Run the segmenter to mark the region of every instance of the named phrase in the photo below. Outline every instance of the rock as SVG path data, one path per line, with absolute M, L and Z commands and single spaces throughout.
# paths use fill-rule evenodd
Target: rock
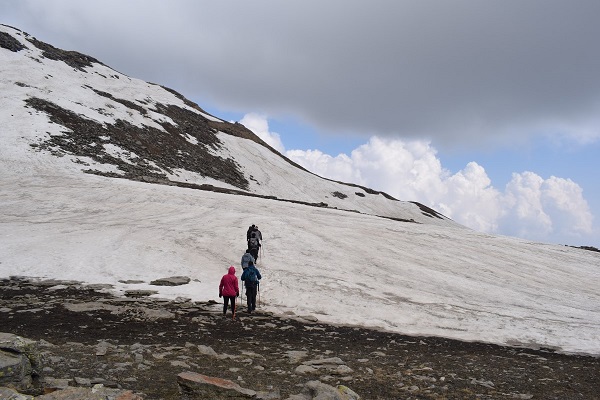
M 174 277 L 161 278 L 150 282 L 150 285 L 161 286 L 175 286 L 184 285 L 189 283 L 191 279 L 189 277 L 183 276 L 172 276 Z
M 300 374 L 304 374 L 313 373 L 318 371 L 318 369 L 314 367 L 306 365 L 300 365 L 295 369 L 295 373 Z
M 199 350 L 201 354 L 210 356 L 214 357 L 218 357 L 218 355 L 214 349 L 212 349 L 212 347 L 204 345 L 198 345 L 198 350 Z
M 46 377 L 43 379 L 43 383 L 44 391 L 47 393 L 54 392 L 54 391 L 68 388 L 71 381 L 70 379 L 58 379 L 50 377 Z
M 343 375 L 352 373 L 354 371 L 346 365 L 344 361 L 337 357 L 333 357 L 331 358 L 317 359 L 306 361 L 296 368 L 295 372 L 299 374 L 312 373 L 322 369 L 332 374 L 337 375 Z
M 158 291 L 150 290 L 143 290 L 139 289 L 141 290 L 126 290 L 124 293 L 125 296 L 130 297 L 143 297 L 158 294 Z
M 0 387 L 0 399 L 7 400 L 32 400 L 35 398 L 32 396 L 21 394 L 14 390 L 9 388 L 4 387 Z
M 292 395 L 285 400 L 311 400 L 315 399 L 322 400 L 359 400 L 360 396 L 349 388 L 343 385 L 339 385 L 335 387 L 325 384 L 319 381 L 309 381 L 304 386 L 301 393 L 297 395 Z
M 243 388 L 238 384 L 232 381 L 220 378 L 208 376 L 192 372 L 182 372 L 176 377 L 181 394 L 196 396 L 200 398 L 220 398 L 225 397 L 229 399 L 237 399 L 256 398 L 257 392 L 249 389 Z
M 40 366 L 40 361 L 41 357 L 38 347 L 37 342 L 8 333 L 0 333 L 0 386 L 8 386 L 17 389 L 24 389 L 30 387 L 34 375 L 37 375 L 36 369 Z
M 98 356 L 103 356 L 107 354 L 109 348 L 114 347 L 113 345 L 108 342 L 104 341 L 100 341 L 96 347 L 96 353 L 94 353 Z
M 96 385 L 91 388 L 82 388 L 72 387 L 61 390 L 55 391 L 51 393 L 36 397 L 35 400 L 94 400 L 103 399 L 126 400 L 143 400 L 143 397 L 139 396 L 128 390 L 123 390 L 107 388 L 101 385 Z
M 307 357 L 308 353 L 307 351 L 288 351 L 284 354 L 289 358 L 289 362 L 293 364 L 300 362 L 303 358 Z

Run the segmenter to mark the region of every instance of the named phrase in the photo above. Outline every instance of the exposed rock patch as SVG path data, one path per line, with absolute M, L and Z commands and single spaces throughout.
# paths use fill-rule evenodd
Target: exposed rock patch
M 191 280 L 189 277 L 185 276 L 172 276 L 174 277 L 161 278 L 150 282 L 151 285 L 160 286 L 178 286 L 188 284 Z

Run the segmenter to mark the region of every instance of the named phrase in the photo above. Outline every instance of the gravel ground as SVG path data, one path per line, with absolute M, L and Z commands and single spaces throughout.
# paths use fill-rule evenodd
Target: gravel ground
M 414 337 L 349 326 L 332 326 L 291 315 L 277 316 L 262 312 L 249 315 L 239 311 L 236 321 L 222 315 L 220 304 L 192 302 L 186 299 L 171 301 L 141 297 L 115 297 L 104 289 L 72 282 L 41 281 L 14 278 L 0 280 L 0 332 L 8 332 L 39 341 L 44 361 L 30 394 L 38 394 L 51 385 L 87 386 L 95 383 L 132 390 L 148 399 L 180 399 L 176 376 L 181 372 L 190 371 L 234 381 L 243 387 L 260 392 L 263 398 L 285 398 L 300 392 L 302 384 L 315 379 L 333 386 L 344 384 L 365 399 L 600 399 L 600 358 L 559 354 L 547 350 L 536 350 L 457 341 L 433 337 Z

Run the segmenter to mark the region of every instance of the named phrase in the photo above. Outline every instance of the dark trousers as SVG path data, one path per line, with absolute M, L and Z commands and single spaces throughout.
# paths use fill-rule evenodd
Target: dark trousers
M 255 261 L 256 262 L 257 262 L 259 255 L 259 248 L 252 248 L 251 250 L 250 248 L 250 253 L 253 257 Z
M 227 311 L 229 301 L 231 304 L 232 313 L 236 313 L 235 312 L 236 301 L 235 303 L 236 297 L 234 296 L 223 296 L 224 303 L 223 310 L 223 314 L 225 315 Z
M 254 311 L 256 308 L 256 300 L 258 288 L 257 286 L 246 286 L 246 291 L 247 303 L 248 311 Z

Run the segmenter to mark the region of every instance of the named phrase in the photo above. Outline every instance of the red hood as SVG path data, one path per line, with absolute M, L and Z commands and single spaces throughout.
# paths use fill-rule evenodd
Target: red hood
M 234 266 L 230 266 L 228 272 L 229 274 L 234 275 L 235 275 L 235 273 L 236 271 Z

